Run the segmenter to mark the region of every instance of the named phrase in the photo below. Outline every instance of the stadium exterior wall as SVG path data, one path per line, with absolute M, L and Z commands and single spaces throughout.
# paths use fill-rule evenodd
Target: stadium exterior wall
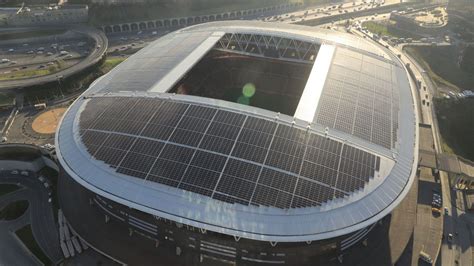
M 86 192 L 90 205 L 86 206 L 75 206 L 79 208 L 94 208 L 103 214 L 105 223 L 113 222 L 120 223 L 125 230 L 119 233 L 126 235 L 136 234 L 155 243 L 156 248 L 166 248 L 173 252 L 187 252 L 201 259 L 204 257 L 222 261 L 298 265 L 326 261 L 334 259 L 347 249 L 363 240 L 368 233 L 373 229 L 374 225 L 368 227 L 350 234 L 334 238 L 316 241 L 294 242 L 272 242 L 247 239 L 219 233 L 192 226 L 187 225 L 154 215 L 149 214 L 105 198 L 81 186 L 81 190 Z M 61 166 L 60 173 L 60 178 L 65 179 L 78 185 L 70 175 Z M 67 219 L 70 210 L 65 209 L 64 213 Z M 88 235 L 80 235 L 87 241 Z M 97 231 L 91 228 L 91 232 Z M 108 254 L 113 256 L 118 254 Z M 149 244 L 151 242 L 143 242 Z

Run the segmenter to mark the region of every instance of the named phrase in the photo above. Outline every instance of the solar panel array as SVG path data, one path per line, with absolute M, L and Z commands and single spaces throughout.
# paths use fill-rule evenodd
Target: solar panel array
M 348 133 L 389 149 L 393 147 L 397 139 L 398 121 L 398 94 L 396 77 L 392 77 L 394 65 L 370 56 L 348 50 L 344 48 L 337 48 L 336 53 L 321 96 L 315 121 L 325 126 Z
M 90 99 L 80 117 L 80 128 L 81 138 L 89 153 L 96 159 L 104 162 L 113 168 L 116 172 L 182 189 L 210 197 L 222 201 L 247 205 L 271 206 L 284 209 L 299 207 L 318 206 L 330 200 L 343 197 L 364 187 L 380 168 L 380 158 L 369 153 L 331 139 L 320 136 L 305 130 L 274 121 L 220 109 L 160 99 L 129 97 L 96 97 Z
M 119 65 L 120 71 L 116 72 L 113 71 L 98 82 L 94 89 L 104 92 L 131 91 L 144 91 L 148 90 L 158 81 L 164 77 L 181 62 L 187 56 L 202 43 L 211 36 L 212 32 L 196 32 L 194 33 L 181 33 L 169 34 L 159 39 L 161 41 L 152 43 L 142 50 L 134 55 L 133 60 L 127 60 Z

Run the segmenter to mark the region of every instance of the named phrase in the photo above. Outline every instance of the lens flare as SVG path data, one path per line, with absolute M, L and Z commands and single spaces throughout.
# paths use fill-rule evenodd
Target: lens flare
M 242 95 L 243 96 L 239 96 L 239 98 L 237 100 L 238 103 L 245 105 L 249 105 L 250 103 L 250 99 Z
M 248 97 L 246 98 L 250 98 L 255 95 L 256 89 L 256 88 L 254 84 L 250 83 L 246 83 L 243 87 L 242 90 L 243 96 Z

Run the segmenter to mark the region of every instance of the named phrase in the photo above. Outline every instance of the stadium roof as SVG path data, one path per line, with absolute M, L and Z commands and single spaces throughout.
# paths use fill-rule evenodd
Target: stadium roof
M 78 182 L 95 193 L 131 207 L 178 222 L 226 234 L 258 240 L 291 242 L 319 240 L 347 234 L 372 224 L 391 212 L 405 196 L 414 178 L 417 154 L 417 121 L 411 87 L 405 70 L 396 57 L 368 41 L 351 35 L 301 26 L 253 22 L 232 21 L 202 24 L 171 33 L 157 40 L 96 81 L 69 109 L 63 118 L 56 137 L 59 160 L 66 171 Z M 311 62 L 313 66 L 294 116 L 285 115 L 255 107 L 210 98 L 166 93 L 212 48 L 250 54 L 243 46 L 247 43 L 276 47 L 280 60 Z M 315 44 L 320 46 L 319 51 L 309 58 Z M 254 56 L 266 57 L 265 53 L 252 52 Z

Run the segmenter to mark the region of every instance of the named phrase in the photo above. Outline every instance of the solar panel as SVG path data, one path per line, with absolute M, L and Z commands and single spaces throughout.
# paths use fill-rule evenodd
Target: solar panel
M 170 186 L 177 187 L 181 178 L 186 170 L 187 165 L 182 163 L 177 162 L 164 159 L 157 159 L 153 167 L 150 172 L 150 175 L 146 178 L 148 180 L 165 184 Z
M 122 168 L 126 168 L 132 170 L 139 171 L 145 173 L 145 174 L 149 172 L 155 161 L 155 158 L 150 156 L 144 155 L 137 153 L 129 152 L 124 158 L 120 165 L 119 169 Z
M 103 109 L 116 111 L 135 121 L 125 120 L 121 118 L 110 118 L 109 113 L 90 123 L 90 118 L 85 123 L 89 128 L 81 128 L 82 140 L 88 150 L 96 159 L 104 162 L 114 168 L 119 173 L 172 187 L 179 188 L 233 204 L 256 205 L 281 208 L 296 208 L 320 205 L 334 198 L 346 196 L 352 192 L 363 188 L 380 168 L 380 158 L 369 153 L 334 140 L 318 135 L 306 130 L 274 121 L 192 104 L 177 103 L 159 99 L 156 103 L 149 99 L 140 99 L 133 101 L 128 98 L 120 101 L 124 110 L 132 104 L 144 104 L 147 115 L 142 118 L 138 115 L 140 108 L 129 112 L 101 103 L 102 98 L 93 98 L 89 102 L 92 111 L 101 113 Z M 106 129 L 110 125 L 115 131 L 97 131 L 97 127 Z M 89 109 L 85 109 L 83 115 L 91 117 Z
M 253 192 L 255 185 L 255 183 L 232 176 L 224 174 L 221 178 L 216 188 L 216 194 L 215 195 L 220 193 L 224 194 L 249 202 Z M 220 196 L 215 196 L 218 197 Z
M 153 157 L 157 157 L 161 151 L 164 146 L 165 145 L 161 142 L 156 141 L 147 139 L 139 138 L 137 138 L 130 150 L 131 152 L 140 153 L 146 155 L 152 156 Z
M 396 128 L 392 129 L 398 122 L 398 92 L 392 78 L 391 64 L 368 55 L 353 56 L 344 48 L 338 48 L 318 105 L 318 109 L 314 121 L 325 126 L 353 135 L 389 149 L 393 147 L 396 140 Z
M 167 144 L 164 148 L 160 156 L 161 159 L 165 159 L 186 164 L 190 162 L 191 159 L 194 152 L 195 151 L 191 148 L 182 146 Z
M 198 132 L 180 129 L 175 129 L 171 137 L 170 136 L 170 141 L 172 142 L 194 147 L 198 146 L 198 145 L 201 140 L 203 136 L 203 134 Z

